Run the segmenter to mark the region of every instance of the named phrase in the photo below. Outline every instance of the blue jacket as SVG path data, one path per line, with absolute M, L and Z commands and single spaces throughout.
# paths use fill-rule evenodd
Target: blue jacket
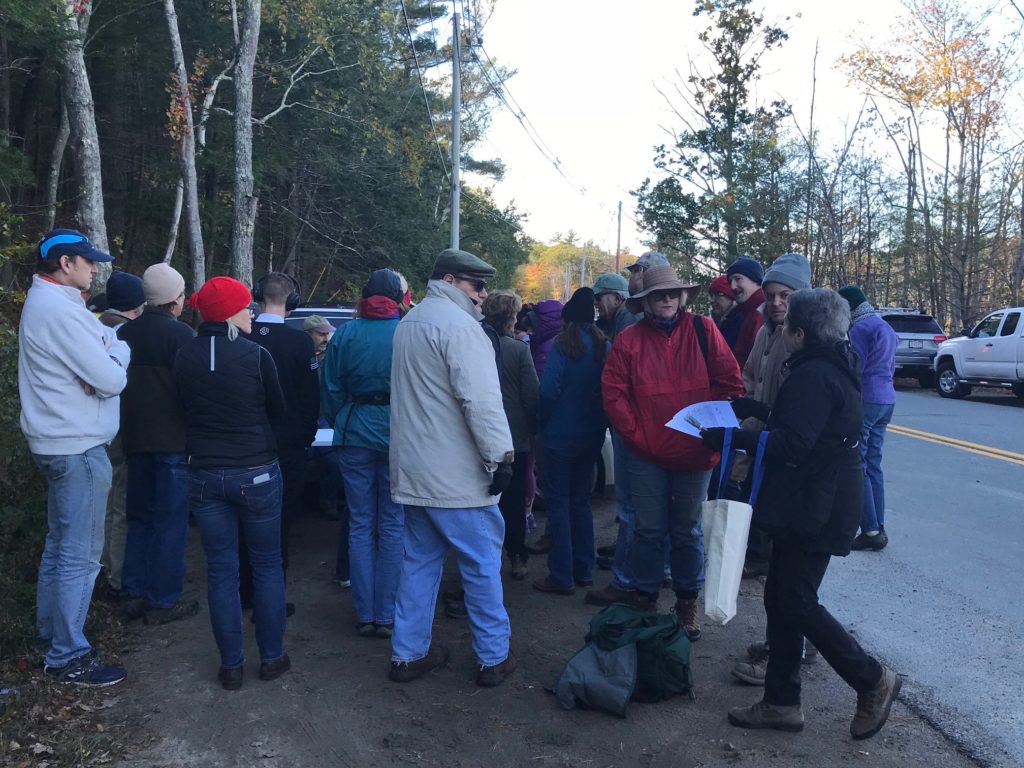
M 390 398 L 391 385 L 392 341 L 399 322 L 398 318 L 379 319 L 357 318 L 341 326 L 334 334 L 325 353 L 321 378 L 321 408 L 323 415 L 334 427 L 334 445 L 361 447 L 383 451 L 388 451 L 390 439 L 390 405 L 354 402 L 371 396 L 386 394 Z
M 892 327 L 875 312 L 857 320 L 851 326 L 848 333 L 850 342 L 860 358 L 862 367 L 861 373 L 863 402 L 875 404 L 894 404 L 896 400 L 896 393 L 893 382 L 898 337 Z
M 573 454 L 593 444 L 594 440 L 601 440 L 608 425 L 608 421 L 603 410 L 601 387 L 602 364 L 594 359 L 594 338 L 586 331 L 582 334 L 586 351 L 580 359 L 572 360 L 565 356 L 556 344 L 552 345 L 540 386 L 540 397 L 538 407 L 538 422 L 542 431 L 545 450 Z

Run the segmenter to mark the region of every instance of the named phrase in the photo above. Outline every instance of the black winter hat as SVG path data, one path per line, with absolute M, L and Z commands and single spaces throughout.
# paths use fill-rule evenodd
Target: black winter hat
M 566 321 L 578 323 L 593 323 L 595 318 L 595 295 L 592 289 L 588 287 L 581 287 L 575 291 L 569 301 L 564 306 L 561 312 L 561 317 Z
M 397 273 L 389 269 L 380 269 L 373 272 L 362 290 L 362 297 L 367 298 L 377 295 L 384 296 L 400 303 L 404 296 L 401 284 L 401 280 Z
M 146 303 L 142 279 L 133 274 L 115 269 L 108 279 L 106 287 L 107 303 L 109 308 L 120 311 L 126 311 L 134 309 Z

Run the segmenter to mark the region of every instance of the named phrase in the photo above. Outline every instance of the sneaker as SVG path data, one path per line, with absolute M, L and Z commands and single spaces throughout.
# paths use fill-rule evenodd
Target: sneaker
M 517 664 L 514 655 L 510 652 L 507 658 L 502 662 L 496 665 L 491 666 L 481 665 L 478 670 L 476 682 L 478 686 L 485 687 L 495 687 L 501 684 L 507 676 L 511 674 L 516 668 Z
M 93 650 L 59 667 L 44 665 L 44 674 L 57 682 L 83 687 L 107 687 L 115 685 L 123 681 L 127 675 L 126 670 L 122 667 L 104 664 Z
M 687 636 L 691 642 L 695 642 L 701 638 L 701 632 L 699 614 L 698 598 L 683 598 L 677 597 L 675 608 L 675 613 Z
M 393 635 L 393 624 L 377 624 L 375 628 L 375 637 L 382 639 L 390 639 Z
M 610 558 L 614 556 L 616 549 L 616 544 L 600 546 L 596 548 L 596 554 L 602 557 L 606 557 Z
M 218 671 L 218 680 L 224 689 L 232 691 L 241 689 L 243 684 L 244 674 L 244 666 L 230 668 L 228 667 L 220 667 Z
M 852 551 L 880 551 L 886 547 L 888 543 L 888 538 L 883 528 L 873 536 L 870 536 L 866 533 L 862 532 L 855 538 L 851 546 Z
M 199 611 L 199 602 L 194 600 L 188 601 L 182 601 L 180 600 L 169 608 L 151 608 L 146 611 L 143 616 L 143 620 L 145 624 L 150 626 L 166 624 L 175 621 L 195 616 Z
M 368 638 L 376 636 L 376 626 L 373 622 L 357 623 L 357 632 L 359 636 Z
M 525 579 L 528 573 L 526 556 L 518 555 L 512 558 L 511 567 L 511 578 L 518 581 L 521 581 Z
M 342 588 L 346 589 L 351 588 L 351 579 L 345 579 L 335 578 L 334 580 L 337 585 Z
M 437 668 L 443 667 L 447 664 L 450 653 L 446 647 L 438 645 L 432 645 L 424 658 L 409 662 L 392 661 L 389 676 L 390 681 L 405 683 L 412 681 Z
M 566 587 L 560 586 L 552 582 L 548 576 L 535 580 L 532 584 L 533 589 L 544 593 L 568 596 L 575 594 L 575 587 L 570 585 Z
M 787 706 L 772 705 L 762 700 L 748 707 L 740 707 L 732 709 L 728 712 L 728 720 L 732 725 L 750 729 L 771 729 L 792 732 L 800 732 L 804 726 L 804 720 L 801 705 Z
M 850 730 L 852 737 L 857 740 L 867 739 L 875 735 L 885 724 L 889 716 L 892 705 L 899 693 L 902 683 L 900 676 L 894 671 L 883 665 L 881 678 L 875 688 L 870 691 L 857 694 L 857 710 L 851 723 Z
M 271 681 L 279 677 L 291 668 L 290 658 L 287 654 L 283 654 L 279 659 L 269 662 L 265 662 L 261 663 L 259 671 L 259 678 L 263 681 Z
M 769 651 L 767 643 L 763 641 L 750 644 L 747 648 L 747 654 L 750 661 L 757 661 L 768 656 Z
M 765 680 L 768 657 L 764 656 L 760 660 L 751 662 L 742 662 L 735 665 L 731 671 L 733 676 L 746 684 L 756 686 L 764 686 Z

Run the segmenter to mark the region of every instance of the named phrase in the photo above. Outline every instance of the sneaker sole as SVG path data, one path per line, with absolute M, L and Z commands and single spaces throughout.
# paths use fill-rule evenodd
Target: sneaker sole
M 764 678 L 760 678 L 750 675 L 744 673 L 735 669 L 731 670 L 732 676 L 744 683 L 753 686 L 762 687 L 766 684 Z
M 877 726 L 870 730 L 862 734 L 854 734 L 851 730 L 851 735 L 854 740 L 864 740 L 872 737 L 878 733 L 885 725 L 890 715 L 892 706 L 898 696 L 902 686 L 902 678 L 897 674 L 892 694 L 885 709 L 884 714 Z
M 728 717 L 729 723 L 735 726 L 752 730 L 775 730 L 794 733 L 802 731 L 805 728 L 803 723 L 796 724 L 778 723 L 765 723 L 755 724 L 747 722 L 735 717 L 729 712 Z

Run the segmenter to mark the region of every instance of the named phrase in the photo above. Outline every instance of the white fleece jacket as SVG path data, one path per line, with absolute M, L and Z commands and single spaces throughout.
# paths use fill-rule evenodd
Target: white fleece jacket
M 57 284 L 36 275 L 26 298 L 19 328 L 19 391 L 21 406 L 20 426 L 33 453 L 43 455 L 63 455 L 78 454 L 111 441 L 119 429 L 119 395 L 126 385 L 130 350 L 126 343 L 117 338 L 115 330 L 104 326 L 86 307 L 77 288 Z M 83 382 L 96 391 L 87 395 Z

